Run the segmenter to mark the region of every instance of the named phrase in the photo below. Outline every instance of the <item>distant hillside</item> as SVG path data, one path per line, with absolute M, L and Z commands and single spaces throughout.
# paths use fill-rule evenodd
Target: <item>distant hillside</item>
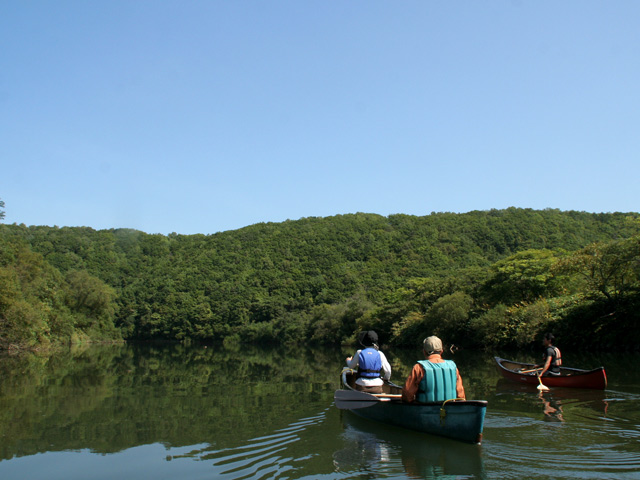
M 616 213 L 600 214 L 510 208 L 505 210 L 476 211 L 463 214 L 435 213 L 428 216 L 356 214 L 254 225 L 212 235 L 152 235 L 133 230 L 119 229 L 98 231 L 88 228 L 30 227 L 0 224 L 1 241 L 5 245 L 24 244 L 68 280 L 82 271 L 114 292 L 113 321 L 124 337 L 243 341 L 345 341 L 361 326 L 377 325 L 389 341 L 408 342 L 409 332 L 435 326 L 432 307 L 455 293 L 465 312 L 456 323 L 464 326 L 447 333 L 460 335 L 473 329 L 473 323 L 501 303 L 498 296 L 503 294 L 505 309 L 520 300 L 496 284 L 500 267 L 496 265 L 521 252 L 536 251 L 526 261 L 548 269 L 561 259 L 590 245 L 624 241 L 638 235 L 640 226 L 638 213 Z M 577 279 L 571 283 L 577 291 L 584 286 Z M 514 337 L 507 335 L 503 344 L 514 343 Z M 11 259 L 4 259 L 4 268 L 11 267 Z M 559 292 L 540 291 L 555 298 Z M 534 300 L 523 291 L 523 299 Z

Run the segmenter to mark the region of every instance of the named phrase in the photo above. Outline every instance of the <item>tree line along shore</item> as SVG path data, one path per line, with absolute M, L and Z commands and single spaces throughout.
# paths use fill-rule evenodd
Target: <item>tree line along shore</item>
M 640 213 L 604 213 L 510 208 L 462 213 L 433 213 L 427 216 L 351 214 L 254 225 L 209 235 L 152 234 L 130 229 L 95 230 L 87 227 L 28 226 L 0 224 L 0 349 L 27 350 L 71 343 L 150 340 L 235 343 L 332 344 L 352 342 L 361 329 L 375 329 L 385 345 L 416 346 L 426 334 L 435 334 L 453 344 L 469 348 L 529 348 L 538 344 L 541 334 L 551 330 L 566 348 L 638 350 L 640 337 Z

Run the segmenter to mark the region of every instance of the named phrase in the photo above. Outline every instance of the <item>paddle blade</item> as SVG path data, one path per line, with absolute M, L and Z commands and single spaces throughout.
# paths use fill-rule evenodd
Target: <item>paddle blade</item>
M 337 390 L 334 395 L 334 401 L 337 408 L 342 409 L 356 409 L 370 407 L 380 402 L 381 400 L 374 396 L 364 392 L 349 390 Z
M 542 382 L 540 375 L 537 375 L 538 381 L 539 379 L 539 384 L 537 387 L 538 390 L 542 391 L 546 391 L 550 390 L 549 387 L 545 386 Z

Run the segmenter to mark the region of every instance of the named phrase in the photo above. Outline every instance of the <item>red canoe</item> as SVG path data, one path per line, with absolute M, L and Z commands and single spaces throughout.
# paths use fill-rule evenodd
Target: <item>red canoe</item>
M 542 382 L 549 387 L 556 387 L 597 389 L 604 390 L 608 384 L 604 367 L 599 367 L 592 370 L 585 370 L 573 368 L 561 367 L 561 376 L 546 376 L 542 377 Z M 507 360 L 498 357 L 494 357 L 498 365 L 498 369 L 505 378 L 520 383 L 525 383 L 533 385 L 539 385 L 538 379 L 535 372 L 521 373 L 534 369 L 536 365 Z

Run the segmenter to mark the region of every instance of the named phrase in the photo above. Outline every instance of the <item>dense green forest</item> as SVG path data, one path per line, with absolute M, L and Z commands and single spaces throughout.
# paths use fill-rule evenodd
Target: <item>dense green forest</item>
M 640 343 L 640 215 L 636 213 L 603 213 L 509 208 L 460 214 L 436 212 L 426 216 L 354 214 L 255 225 L 210 235 L 151 234 L 129 229 L 96 230 L 84 227 L 0 225 L 0 348 L 32 348 L 61 342 L 164 339 L 188 342 L 263 342 L 327 344 L 351 341 L 362 328 L 377 330 L 383 343 L 390 345 L 415 345 L 426 335 L 434 333 L 463 348 L 528 347 L 537 342 L 542 331 L 553 330 L 566 347 L 635 349 Z

